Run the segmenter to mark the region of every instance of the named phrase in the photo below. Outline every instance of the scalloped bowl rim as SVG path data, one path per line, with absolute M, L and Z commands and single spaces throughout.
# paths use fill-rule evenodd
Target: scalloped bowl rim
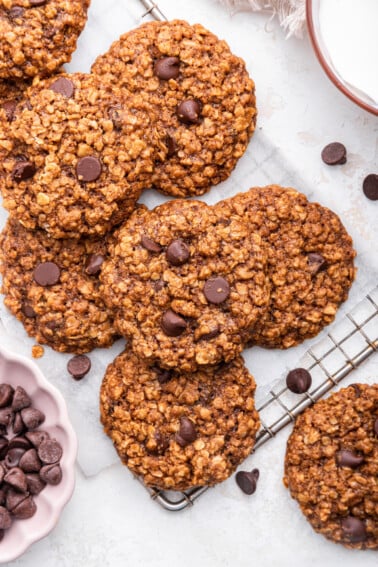
M 75 465 L 78 447 L 77 437 L 69 418 L 66 403 L 60 391 L 47 380 L 40 369 L 35 363 L 24 356 L 12 352 L 0 345 L 0 357 L 2 357 L 9 363 L 15 362 L 27 368 L 30 372 L 35 380 L 38 389 L 47 392 L 50 397 L 55 401 L 58 411 L 56 417 L 54 414 L 54 425 L 61 428 L 66 434 L 68 441 L 68 448 L 65 444 L 61 464 L 63 469 L 63 460 L 64 462 L 64 472 L 62 481 L 58 486 L 54 487 L 56 491 L 51 507 L 53 513 L 35 529 L 28 531 L 27 533 L 23 532 L 24 538 L 18 540 L 16 548 L 10 548 L 2 554 L 2 548 L 6 542 L 7 532 L 4 536 L 4 540 L 0 544 L 0 563 L 12 561 L 21 555 L 34 543 L 40 540 L 53 530 L 59 519 L 61 512 L 72 496 L 75 485 Z M 36 500 L 37 510 L 36 514 L 32 519 L 38 514 L 38 500 Z M 27 522 L 27 520 L 20 520 L 20 522 Z

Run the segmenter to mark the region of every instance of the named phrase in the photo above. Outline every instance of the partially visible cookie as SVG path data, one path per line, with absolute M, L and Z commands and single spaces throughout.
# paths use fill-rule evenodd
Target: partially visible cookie
M 158 487 L 162 489 L 185 490 L 191 487 L 216 484 L 230 476 L 235 469 L 252 451 L 259 424 L 259 418 L 254 406 L 255 381 L 244 365 L 242 357 L 238 357 L 231 363 L 213 368 L 208 367 L 189 375 L 181 374 L 177 371 L 165 371 L 149 365 L 127 349 L 109 365 L 102 384 L 100 396 L 101 420 L 120 457 L 133 473 L 141 477 L 147 485 Z
M 23 79 L 39 75 L 50 75 L 62 65 L 71 59 L 71 54 L 76 48 L 77 39 L 85 25 L 90 0 L 1 0 L 0 5 L 0 78 L 19 78 Z
M 107 253 L 107 239 L 95 240 L 53 240 L 43 231 L 29 231 L 14 219 L 9 219 L 0 236 L 0 271 L 2 275 L 2 291 L 5 295 L 4 302 L 8 309 L 21 321 L 29 335 L 37 339 L 40 343 L 49 345 L 55 350 L 63 352 L 83 353 L 98 347 L 106 347 L 111 345 L 116 336 L 112 318 L 100 295 L 98 278 L 102 263 Z
M 349 548 L 362 549 L 378 549 L 378 385 L 354 384 L 316 403 L 297 418 L 293 431 L 288 441 L 285 462 L 285 473 L 284 482 L 291 494 L 298 502 L 302 511 L 315 530 L 334 542 L 340 543 Z
M 162 162 L 157 162 L 153 177 L 153 185 L 165 194 L 182 197 L 203 194 L 213 186 L 227 178 L 244 152 L 255 128 L 256 108 L 253 82 L 247 72 L 244 61 L 231 53 L 229 46 L 199 24 L 191 25 L 184 21 L 177 20 L 166 22 L 149 22 L 125 34 L 113 44 L 107 53 L 98 57 L 91 70 L 108 83 L 147 97 L 150 105 L 158 115 L 159 126 L 165 133 L 166 155 Z
M 266 259 L 264 247 L 259 236 L 250 232 L 250 227 L 239 219 L 228 218 L 218 214 L 215 209 L 202 202 L 190 200 L 172 200 L 150 211 L 143 207 L 138 208 L 123 226 L 116 232 L 114 241 L 109 247 L 109 258 L 105 263 L 101 274 L 104 298 L 114 311 L 116 326 L 120 333 L 129 339 L 133 350 L 141 357 L 157 362 L 163 367 L 191 371 L 201 366 L 232 360 L 243 348 L 241 332 L 252 327 L 265 313 L 269 300 L 269 286 L 265 271 Z
M 351 238 L 335 213 L 317 203 L 310 203 L 304 195 L 293 189 L 273 186 L 253 188 L 217 204 L 215 208 L 226 215 L 241 217 L 249 226 L 251 231 L 257 231 L 267 245 L 268 263 L 268 272 L 271 283 L 271 295 L 269 309 L 247 335 L 248 343 L 273 348 L 288 348 L 316 335 L 325 326 L 332 322 L 339 306 L 346 299 L 355 275 L 354 261 L 355 253 Z
M 1 184 L 5 208 L 29 229 L 42 228 L 55 238 L 79 237 L 83 235 L 102 235 L 128 216 L 133 209 L 142 189 L 149 183 L 158 145 L 152 142 L 153 132 L 149 127 L 154 117 L 140 97 L 131 95 L 126 99 L 121 100 L 116 89 L 104 86 L 101 80 L 94 76 L 77 73 L 72 75 L 64 74 L 43 81 L 27 90 L 27 101 L 17 107 L 8 132 L 8 143 L 11 147 L 1 166 L 3 173 Z

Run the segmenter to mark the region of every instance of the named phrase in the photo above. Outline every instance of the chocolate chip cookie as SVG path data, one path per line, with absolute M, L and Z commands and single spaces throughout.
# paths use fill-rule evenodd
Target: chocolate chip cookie
M 378 385 L 354 384 L 316 403 L 297 418 L 293 431 L 288 441 L 286 454 L 284 484 L 289 488 L 292 497 L 298 501 L 302 511 L 315 530 L 334 542 L 340 543 L 349 548 L 364 549 L 378 549 Z
M 231 53 L 228 45 L 200 25 L 190 25 L 184 21 L 175 20 L 168 22 L 149 22 L 127 33 L 114 43 L 106 54 L 99 57 L 91 70 L 110 84 L 115 84 L 128 91 L 147 96 L 149 103 L 159 117 L 159 128 L 165 132 L 165 158 L 156 164 L 153 179 L 154 186 L 165 194 L 176 196 L 200 195 L 227 178 L 244 152 L 255 127 L 256 115 L 254 84 L 249 76 L 243 61 Z
M 80 353 L 89 351 L 96 347 L 106 347 L 111 345 L 116 335 L 111 317 L 100 295 L 98 277 L 102 263 L 106 255 L 106 239 L 97 240 L 85 239 L 78 241 L 73 239 L 61 240 L 53 240 L 43 231 L 29 231 L 14 219 L 10 218 L 0 236 L 0 270 L 3 280 L 2 291 L 5 295 L 4 304 L 21 321 L 29 335 L 36 338 L 41 344 L 47 344 L 57 351 Z
M 143 478 L 145 484 L 163 489 L 184 490 L 195 486 L 212 485 L 225 480 L 252 451 L 260 420 L 254 406 L 255 381 L 243 364 L 243 360 L 240 356 L 230 363 L 211 368 L 207 367 L 189 375 L 181 374 L 177 371 L 164 371 L 147 363 L 127 349 L 109 365 L 101 387 L 100 400 L 101 419 L 106 433 L 111 438 L 120 457 L 133 473 Z
M 250 228 L 239 219 L 229 219 L 202 202 L 187 200 L 173 200 L 150 211 L 141 206 L 116 233 L 114 242 L 109 247 L 110 257 L 104 264 L 101 275 L 105 300 L 114 311 L 117 330 L 130 340 L 132 348 L 138 355 L 151 361 L 158 361 L 161 366 L 186 371 L 193 371 L 200 366 L 232 360 L 242 349 L 241 331 L 248 329 L 265 313 L 269 300 L 269 284 L 265 273 L 266 257 L 263 245 L 259 236 L 251 233 Z
M 310 203 L 304 195 L 293 189 L 274 186 L 255 188 L 217 204 L 215 208 L 227 215 L 242 217 L 249 225 L 251 230 L 257 231 L 268 246 L 268 272 L 272 287 L 270 305 L 265 317 L 261 318 L 248 334 L 248 339 L 251 344 L 275 348 L 288 348 L 316 335 L 325 326 L 332 322 L 339 306 L 346 299 L 355 275 L 354 262 L 355 253 L 350 238 L 337 215 L 328 209 L 316 203 Z
M 153 114 L 136 94 L 121 102 L 115 89 L 105 88 L 101 80 L 93 76 L 78 73 L 70 75 L 65 74 L 42 81 L 28 90 L 26 102 L 18 106 L 9 127 L 8 140 L 12 147 L 1 165 L 3 173 L 1 184 L 4 206 L 29 229 L 42 228 L 55 238 L 78 238 L 81 234 L 98 236 L 104 234 L 131 213 L 140 194 L 151 175 L 157 145 L 152 144 L 149 127 Z
M 62 65 L 70 60 L 72 52 L 76 49 L 77 39 L 85 25 L 90 0 L 0 0 L 0 78 L 26 78 L 38 75 L 50 75 Z

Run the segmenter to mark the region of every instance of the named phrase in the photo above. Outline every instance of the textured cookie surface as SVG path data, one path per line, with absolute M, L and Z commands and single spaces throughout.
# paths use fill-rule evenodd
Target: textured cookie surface
M 288 441 L 285 463 L 285 484 L 299 504 L 302 511 L 315 530 L 334 542 L 341 543 L 347 547 L 361 549 L 378 549 L 378 385 L 354 384 L 318 402 L 297 418 L 293 431 Z
M 105 347 L 111 345 L 116 335 L 111 318 L 99 292 L 98 274 L 102 260 L 106 255 L 106 240 L 53 240 L 43 231 L 29 231 L 13 219 L 9 219 L 0 237 L 0 268 L 3 282 L 2 291 L 5 295 L 4 304 L 23 324 L 28 334 L 43 344 L 47 344 L 57 351 L 80 353 L 86 352 L 96 347 Z
M 267 244 L 268 264 L 268 272 L 271 283 L 271 294 L 270 305 L 265 317 L 249 333 L 249 343 L 274 348 L 288 348 L 316 335 L 322 328 L 332 322 L 339 306 L 346 299 L 355 274 L 353 259 L 355 255 L 350 238 L 337 215 L 328 209 L 316 203 L 309 203 L 306 196 L 293 189 L 276 186 L 258 187 L 216 204 L 216 208 L 228 215 L 240 216 L 248 222 L 251 230 L 256 230 Z
M 231 363 L 213 368 L 207 368 L 188 375 L 180 374 L 176 371 L 165 372 L 149 366 L 127 349 L 108 367 L 101 389 L 100 402 L 101 418 L 105 431 L 112 440 L 121 459 L 136 475 L 141 476 L 146 484 L 166 489 L 183 490 L 195 486 L 216 484 L 226 479 L 252 450 L 259 423 L 258 415 L 254 407 L 255 382 L 245 367 L 242 358 L 238 357 Z
M 167 194 L 177 196 L 199 195 L 229 176 L 237 161 L 244 152 L 255 127 L 256 114 L 253 82 L 248 75 L 243 61 L 231 53 L 228 45 L 200 25 L 190 25 L 184 21 L 177 20 L 168 22 L 149 22 L 126 34 L 113 44 L 108 52 L 97 59 L 92 70 L 107 82 L 147 96 L 150 106 L 156 110 L 159 117 L 159 126 L 166 134 L 166 155 L 164 160 L 156 165 L 153 181 L 156 188 Z
M 90 0 L 0 0 L 0 78 L 23 78 L 52 73 L 71 58 L 71 54 L 75 50 L 77 39 L 86 22 L 87 12 Z
M 3 175 L 1 182 L 4 206 L 28 228 L 42 228 L 55 238 L 78 237 L 82 234 L 93 235 L 102 235 L 130 214 L 141 191 L 151 174 L 154 158 L 154 151 L 149 138 L 149 124 L 152 114 L 137 95 L 121 102 L 114 89 L 105 89 L 100 80 L 93 76 L 81 74 L 57 76 L 41 82 L 27 92 L 27 101 L 17 108 L 3 145 L 8 145 L 8 154 L 2 165 Z
M 266 256 L 260 237 L 250 233 L 249 227 L 238 219 L 229 220 L 204 203 L 196 201 L 174 200 L 166 203 L 151 211 L 141 206 L 116 233 L 115 242 L 111 244 L 109 260 L 104 264 L 101 276 L 104 296 L 109 305 L 114 309 L 116 325 L 120 333 L 129 339 L 133 350 L 141 357 L 157 361 L 166 368 L 178 368 L 185 371 L 195 370 L 198 366 L 232 360 L 242 349 L 241 331 L 250 328 L 265 311 L 269 300 L 269 287 L 265 271 Z

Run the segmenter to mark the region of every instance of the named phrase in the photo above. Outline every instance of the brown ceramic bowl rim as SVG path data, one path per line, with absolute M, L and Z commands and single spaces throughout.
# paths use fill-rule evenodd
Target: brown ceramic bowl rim
M 310 39 L 319 62 L 329 78 L 339 90 L 351 100 L 365 110 L 377 116 L 378 116 L 378 109 L 361 100 L 348 89 L 340 80 L 329 65 L 325 57 L 324 56 L 318 41 L 313 18 L 313 0 L 306 0 L 306 21 Z

